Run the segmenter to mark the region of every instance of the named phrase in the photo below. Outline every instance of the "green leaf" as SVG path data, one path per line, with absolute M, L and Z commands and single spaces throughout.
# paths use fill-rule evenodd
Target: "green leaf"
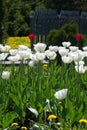
M 3 128 L 4 128 L 8 127 L 17 116 L 18 115 L 14 112 L 10 112 L 6 113 L 6 114 L 3 119 L 3 125 L 2 123 Z
M 20 103 L 17 96 L 15 95 L 17 94 L 11 93 L 10 92 L 10 96 L 11 98 L 18 107 Z
M 71 123 L 73 123 L 75 115 L 75 111 L 74 107 L 73 102 L 72 103 L 69 99 L 67 103 L 68 103 L 67 106 L 67 110 L 66 108 L 67 112 L 66 118 L 67 122 L 69 119 Z
M 80 109 L 79 107 L 75 114 L 75 118 L 74 121 L 77 121 L 82 118 L 83 114 L 82 108 L 83 110 L 83 105 L 81 103 Z

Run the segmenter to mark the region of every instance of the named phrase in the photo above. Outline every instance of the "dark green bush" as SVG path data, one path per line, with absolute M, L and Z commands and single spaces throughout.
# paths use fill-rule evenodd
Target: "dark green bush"
M 87 46 L 87 34 L 84 34 L 83 37 L 82 41 L 83 39 L 83 46 Z
M 63 31 L 64 29 L 67 34 L 71 32 L 74 34 L 76 34 L 79 30 L 78 25 L 74 23 L 68 23 L 70 24 L 66 24 L 62 27 Z
M 67 37 L 67 36 L 66 32 L 62 29 L 61 30 L 53 29 L 55 30 L 51 30 L 47 37 L 47 43 L 48 47 L 50 45 L 59 45 L 57 46 L 61 45 L 62 41 L 65 41 Z
M 62 44 L 62 42 L 66 41 L 70 41 L 74 47 L 75 46 L 80 46 L 81 49 L 84 44 L 84 37 L 82 37 L 82 38 L 79 42 L 80 42 L 79 45 L 78 45 L 78 41 L 76 41 L 75 36 L 77 32 L 78 34 L 79 30 L 78 25 L 74 23 L 68 23 L 70 24 L 66 24 L 61 28 L 59 29 L 61 30 L 57 30 L 55 29 L 50 31 L 50 32 L 47 37 L 47 43 L 48 47 L 50 45 L 56 45 L 61 46 Z

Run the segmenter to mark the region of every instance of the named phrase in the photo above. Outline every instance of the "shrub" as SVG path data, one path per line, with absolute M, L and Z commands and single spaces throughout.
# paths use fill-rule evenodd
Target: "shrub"
M 47 43 L 48 47 L 50 45 L 61 45 L 62 41 L 64 41 L 67 37 L 67 36 L 66 32 L 62 29 L 61 30 L 53 29 L 55 30 L 51 30 L 47 37 Z
M 47 38 L 47 43 L 48 47 L 50 45 L 56 45 L 61 46 L 61 43 L 65 41 L 70 41 L 72 44 L 73 45 L 77 46 L 76 45 L 78 46 L 78 43 L 77 42 L 75 38 L 76 33 L 80 32 L 79 31 L 78 25 L 73 23 L 68 23 L 70 24 L 65 24 L 64 26 L 59 29 L 61 30 L 51 30 L 48 35 Z M 79 44 L 80 45 L 80 49 L 84 44 L 85 41 L 83 36 L 82 39 L 80 41 L 81 44 Z
M 73 23 L 68 23 L 70 24 L 66 24 L 62 27 L 63 31 L 64 29 L 67 34 L 71 32 L 71 33 L 76 34 L 78 31 L 78 25 Z

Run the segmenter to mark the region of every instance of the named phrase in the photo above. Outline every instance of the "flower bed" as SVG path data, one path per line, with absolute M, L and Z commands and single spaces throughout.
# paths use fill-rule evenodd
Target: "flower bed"
M 12 49 L 8 46 L 0 45 L 0 62 L 7 60 L 11 62 L 10 68 L 0 64 L 0 78 L 1 76 L 0 85 L 0 93 L 1 91 L 0 98 L 0 128 L 4 130 L 14 129 L 31 130 L 72 130 L 70 129 L 77 130 L 87 130 L 87 67 L 86 63 L 87 53 L 87 47 L 83 47 L 81 51 L 77 46 L 72 46 L 70 42 L 63 42 L 61 47 L 55 46 L 50 46 L 46 51 L 46 44 L 40 43 L 35 44 L 33 50 L 23 45 L 19 45 L 19 49 Z M 15 62 L 20 62 L 19 66 L 15 66 Z M 58 54 L 61 59 L 61 63 L 59 63 L 58 58 Z
M 30 40 L 28 36 L 23 37 L 25 36 L 21 37 L 10 37 L 3 43 L 6 45 L 12 46 L 10 47 L 14 49 L 19 47 L 19 45 L 22 45 L 20 44 L 30 47 Z

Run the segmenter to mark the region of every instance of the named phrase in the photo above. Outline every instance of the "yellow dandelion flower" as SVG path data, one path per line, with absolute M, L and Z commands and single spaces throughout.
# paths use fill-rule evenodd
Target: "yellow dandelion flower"
M 53 115 L 49 115 L 48 118 L 48 120 L 52 119 L 56 119 L 57 117 L 58 116 L 51 114 Z
M 87 124 L 87 120 L 85 119 L 81 119 L 80 118 L 79 123 L 83 123 Z
M 22 126 L 21 129 L 22 130 L 28 130 L 26 126 Z
M 10 125 L 12 126 L 18 126 L 18 124 L 19 123 L 15 122 Z
M 43 64 L 43 67 L 47 67 L 49 65 L 47 64 Z

